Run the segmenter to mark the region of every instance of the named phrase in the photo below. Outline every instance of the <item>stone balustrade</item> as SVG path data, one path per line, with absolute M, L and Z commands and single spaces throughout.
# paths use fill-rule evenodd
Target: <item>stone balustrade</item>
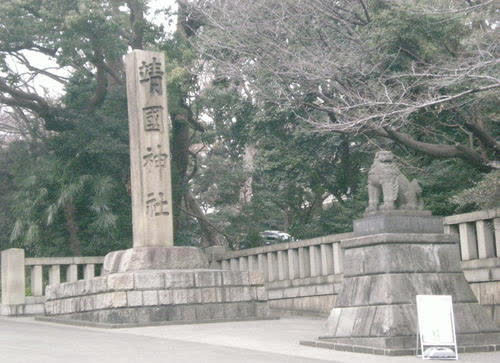
M 343 271 L 340 243 L 342 239 L 352 238 L 352 233 L 343 233 L 310 239 L 272 245 L 235 251 L 229 251 L 212 259 L 212 267 L 227 270 L 240 270 L 259 271 L 263 272 L 266 282 L 339 274 Z
M 305 313 L 328 314 L 334 304 L 342 282 L 344 269 L 341 245 L 342 241 L 353 237 L 353 233 L 346 233 L 237 251 L 227 251 L 221 248 L 212 248 L 207 250 L 212 268 L 216 269 L 240 271 L 259 271 L 263 273 L 270 307 L 276 310 Z M 71 257 L 25 258 L 23 249 L 9 249 L 2 252 L 2 315 L 33 314 L 43 312 L 44 285 L 62 282 L 72 282 L 82 279 L 90 279 L 96 275 L 97 266 L 102 265 L 104 257 Z M 445 233 L 457 233 L 460 238 L 461 264 L 466 278 L 476 295 L 480 303 L 490 309 L 493 318 L 500 324 L 500 233 L 500 209 L 495 209 L 450 216 L 443 219 Z M 30 284 L 32 296 L 25 296 L 26 282 Z
M 443 221 L 445 233 L 452 233 L 459 234 L 460 240 L 460 248 L 462 261 L 500 257 L 500 208 L 456 215 L 445 217 Z
M 444 228 L 446 233 L 452 233 L 459 234 L 461 258 L 461 266 L 465 276 L 477 298 L 480 304 L 486 307 L 490 312 L 491 316 L 497 323 L 500 327 L 500 208 L 463 214 L 455 215 L 444 218 Z
M 335 298 L 339 291 L 342 279 L 343 267 L 341 245 L 341 240 L 353 237 L 351 233 L 345 233 L 304 240 L 236 251 L 227 252 L 212 256 L 211 267 L 225 270 L 258 271 L 263 273 L 268 293 L 268 303 L 272 309 L 293 312 L 303 312 L 321 314 L 328 314 L 335 301 Z
M 3 251 L 1 256 L 2 276 L 2 304 L 1 315 L 19 315 L 43 313 L 43 305 L 45 301 L 45 286 L 56 284 L 63 282 L 72 282 L 83 279 L 87 280 L 96 276 L 96 266 L 98 270 L 103 263 L 104 257 L 59 257 L 25 258 L 23 249 L 14 248 Z M 26 282 L 30 283 L 31 296 L 26 296 Z

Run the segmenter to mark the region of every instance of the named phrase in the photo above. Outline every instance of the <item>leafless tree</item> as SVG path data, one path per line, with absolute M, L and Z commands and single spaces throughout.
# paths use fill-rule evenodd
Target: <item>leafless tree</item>
M 493 1 L 447 1 L 325 0 L 197 0 L 187 1 L 204 25 L 198 33 L 197 46 L 204 56 L 212 61 L 217 76 L 231 79 L 250 88 L 256 101 L 262 104 L 270 103 L 283 107 L 308 109 L 307 120 L 320 132 L 363 133 L 389 138 L 407 147 L 435 157 L 458 157 L 484 169 L 499 168 L 495 159 L 500 149 L 500 144 L 490 132 L 488 124 L 497 117 L 499 113 L 483 112 L 481 106 L 485 103 L 491 104 L 499 96 L 500 82 L 499 67 L 498 12 Z M 420 36 L 427 38 L 434 35 L 424 33 L 427 24 L 430 32 L 445 26 L 450 33 L 454 31 L 450 24 L 460 24 L 468 33 L 433 41 L 440 46 L 427 58 L 424 51 L 418 52 L 400 42 L 390 40 L 407 34 L 391 34 L 391 27 L 401 19 L 388 18 L 391 14 L 409 17 L 407 32 L 424 30 Z M 407 131 L 418 113 L 434 113 L 437 122 L 443 122 L 439 116 L 441 112 L 457 113 L 457 118 L 446 125 L 472 137 L 472 142 L 448 140 L 436 130 L 424 130 L 427 134 L 435 133 L 433 141 L 416 139 Z M 395 67 L 403 55 L 407 62 L 404 67 Z M 417 29 L 412 28 L 416 19 L 422 22 Z M 385 33 L 381 32 L 380 22 L 386 23 Z M 399 44 L 397 49 L 389 49 L 395 44 Z

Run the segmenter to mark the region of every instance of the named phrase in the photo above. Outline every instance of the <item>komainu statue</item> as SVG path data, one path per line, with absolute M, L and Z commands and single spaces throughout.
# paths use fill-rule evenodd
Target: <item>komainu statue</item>
M 422 190 L 417 180 L 409 181 L 400 171 L 394 162 L 394 154 L 390 151 L 383 150 L 376 153 L 375 158 L 368 175 L 368 184 L 369 204 L 364 213 L 370 213 L 378 210 L 383 211 L 396 210 L 423 210 L 423 202 L 421 198 L 421 194 Z M 382 193 L 383 195 L 383 204 L 380 205 L 380 199 Z

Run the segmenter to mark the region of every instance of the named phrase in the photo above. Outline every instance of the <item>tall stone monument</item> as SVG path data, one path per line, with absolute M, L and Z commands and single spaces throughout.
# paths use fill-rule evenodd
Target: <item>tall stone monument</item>
M 130 137 L 133 234 L 133 247 L 127 250 L 111 252 L 105 257 L 102 276 L 88 280 L 65 283 L 47 287 L 45 308 L 46 314 L 57 319 L 83 320 L 107 324 L 143 324 L 166 321 L 201 321 L 242 319 L 267 317 L 268 311 L 263 276 L 259 272 L 208 270 L 208 259 L 201 249 L 193 247 L 174 247 L 170 164 L 169 129 L 165 75 L 165 62 L 163 53 L 136 50 L 125 56 Z
M 344 253 L 344 278 L 341 291 L 327 321 L 327 335 L 314 342 L 304 342 L 304 344 L 342 350 L 391 355 L 415 354 L 417 324 L 416 295 L 452 295 L 458 344 L 460 349 L 478 349 L 487 350 L 500 347 L 500 333 L 484 308 L 479 305 L 461 270 L 457 236 L 443 233 L 442 218 L 432 216 L 430 211 L 424 211 L 421 199 L 421 189 L 417 181 L 409 181 L 396 167 L 392 153 L 388 151 L 382 151 L 377 153 L 368 177 L 369 203 L 364 218 L 354 221 L 354 238 L 342 241 L 341 245 Z
M 164 56 L 160 53 L 135 51 L 127 55 L 125 61 L 126 67 L 130 141 L 131 177 L 133 221 L 133 239 L 134 247 L 166 247 L 173 246 L 173 226 L 171 196 L 171 187 L 169 145 L 169 128 L 167 104 L 167 99 L 164 93 L 165 86 L 164 71 Z
M 201 250 L 191 247 L 173 247 L 173 225 L 169 136 L 169 116 L 167 106 L 166 83 L 164 72 L 165 64 L 163 53 L 136 50 L 128 54 L 125 59 L 127 82 L 127 90 L 129 121 L 131 173 L 133 239 L 133 249 L 112 252 L 106 256 L 104 264 L 105 273 L 152 269 L 161 269 L 204 268 L 208 267 L 208 260 Z

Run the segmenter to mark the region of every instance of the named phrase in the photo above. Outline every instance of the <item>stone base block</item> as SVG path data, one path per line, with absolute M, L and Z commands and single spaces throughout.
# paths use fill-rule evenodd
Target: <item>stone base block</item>
M 0 305 L 0 316 L 15 316 L 38 315 L 44 315 L 44 303 L 34 303 L 32 304 L 12 304 L 8 305 L 6 304 Z
M 195 269 L 193 270 L 149 270 L 115 273 L 87 280 L 65 283 L 47 287 L 45 309 L 46 315 L 60 318 L 112 324 L 141 324 L 165 321 L 189 321 L 232 320 L 254 318 L 264 318 L 268 316 L 267 298 L 262 275 L 258 272 L 209 270 Z
M 500 332 L 491 316 L 477 301 L 460 268 L 459 261 L 459 254 L 456 236 L 436 233 L 423 232 L 421 233 L 380 233 L 357 237 L 342 241 L 342 247 L 344 251 L 344 279 L 342 288 L 336 300 L 336 306 L 332 309 L 327 322 L 328 337 L 309 343 L 333 349 L 370 353 L 398 355 L 403 354 L 414 354 L 417 329 L 416 295 L 452 295 L 456 331 L 459 345 L 466 347 L 500 347 Z M 410 225 L 415 218 L 429 218 L 424 216 L 407 216 L 405 224 Z M 379 218 L 383 222 L 394 216 L 374 216 L 363 219 L 365 222 L 371 218 Z
M 361 236 L 382 233 L 443 233 L 443 225 L 441 217 L 432 216 L 426 211 L 394 211 L 391 213 L 387 212 L 370 215 L 358 220 L 354 220 L 353 225 L 354 235 Z
M 327 329 L 332 335 L 328 338 L 334 341 L 344 343 L 354 338 L 358 344 L 378 348 L 392 349 L 411 348 L 415 346 L 415 338 L 417 330 L 417 316 L 415 304 L 396 304 L 390 305 L 348 307 L 332 309 L 327 325 Z M 467 336 L 469 340 L 465 341 L 458 341 L 463 345 L 469 345 L 476 342 L 470 339 L 476 339 L 485 344 L 500 344 L 500 331 L 487 315 L 482 306 L 476 303 L 458 303 L 453 305 L 457 335 Z M 494 339 L 489 341 L 485 338 Z M 484 337 L 480 339 L 476 337 Z
M 103 274 L 132 271 L 156 269 L 199 269 L 208 268 L 209 264 L 207 257 L 200 248 L 192 247 L 136 247 L 130 249 L 111 252 L 105 256 L 103 268 Z
M 300 345 L 342 351 L 370 354 L 393 356 L 416 355 L 416 336 L 407 336 L 405 337 L 369 338 L 347 338 L 343 339 L 339 338 L 334 339 L 323 337 L 317 340 L 309 341 L 300 341 Z M 480 335 L 457 334 L 458 353 L 487 352 L 500 351 L 500 344 L 489 344 L 485 341 L 498 341 L 500 338 L 500 334 L 496 333 L 487 333 Z M 409 348 L 383 348 L 378 346 L 403 346 L 404 344 Z M 481 338 L 485 340 L 484 342 L 480 341 Z
M 266 302 L 237 302 L 233 303 L 182 304 L 178 305 L 146 306 L 117 309 L 108 309 L 79 313 L 57 315 L 57 318 L 76 320 L 87 322 L 121 325 L 145 325 L 165 322 L 174 323 L 189 323 L 217 321 L 229 321 L 266 318 L 268 316 Z

